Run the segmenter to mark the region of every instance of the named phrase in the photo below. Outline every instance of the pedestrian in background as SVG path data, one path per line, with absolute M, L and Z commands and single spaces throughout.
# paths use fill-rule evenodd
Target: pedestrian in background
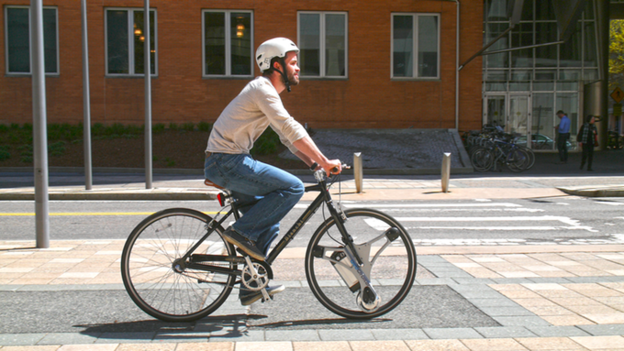
M 588 169 L 587 167 L 587 171 L 593 171 L 592 166 L 593 157 L 593 153 L 594 147 L 598 145 L 597 140 L 597 130 L 595 124 L 595 117 L 591 115 L 587 115 L 585 119 L 583 124 L 580 129 L 578 133 L 578 140 L 582 147 L 582 157 L 580 169 L 582 170 L 587 160 Z
M 559 153 L 560 160 L 559 164 L 563 164 L 567 163 L 568 156 L 567 143 L 569 139 L 570 135 L 570 120 L 565 113 L 561 109 L 556 114 L 560 119 L 560 123 L 554 128 L 558 131 L 557 145 Z

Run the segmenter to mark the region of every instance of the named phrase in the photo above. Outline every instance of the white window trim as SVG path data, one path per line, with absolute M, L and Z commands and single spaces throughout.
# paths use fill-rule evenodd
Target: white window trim
M 146 75 L 143 73 L 135 73 L 134 60 L 134 40 L 131 39 L 134 37 L 134 11 L 144 11 L 144 8 L 132 8 L 110 7 L 105 8 L 104 29 L 105 40 L 104 44 L 105 54 L 105 77 L 142 77 Z M 128 18 L 128 47 L 129 73 L 109 73 L 108 60 L 108 20 L 107 22 L 108 15 L 108 11 L 125 11 L 129 13 Z M 154 26 L 154 47 L 149 49 L 155 50 L 155 58 L 153 63 L 155 68 L 155 73 L 150 75 L 153 77 L 158 77 L 158 17 L 156 8 L 150 8 L 150 13 L 154 12 L 154 24 L 149 23 Z
M 441 17 L 439 13 L 429 13 L 397 12 L 391 14 L 391 36 L 390 40 L 391 44 L 390 57 L 390 78 L 393 80 L 440 80 L 441 78 L 440 73 L 441 51 Z M 413 66 L 414 68 L 412 77 L 394 77 L 394 16 L 412 16 L 413 34 Z M 437 60 L 437 73 L 435 77 L 422 77 L 418 76 L 419 67 L 418 42 L 418 32 L 419 30 L 417 18 L 421 16 L 434 16 L 438 18 L 437 25 L 437 51 L 438 55 Z
M 254 12 L 251 10 L 229 10 L 205 9 L 201 11 L 202 35 L 202 76 L 205 78 L 249 78 L 254 76 L 255 69 L 254 68 L 254 49 L 253 45 L 254 41 Z M 224 13 L 225 19 L 225 74 L 221 75 L 217 74 L 207 74 L 206 70 L 205 33 L 205 13 L 209 12 L 216 13 Z M 250 13 L 250 27 L 251 42 L 252 44 L 250 48 L 250 69 L 251 74 L 247 75 L 233 75 L 231 72 L 231 59 L 232 61 L 231 52 L 231 13 Z
M 349 75 L 348 54 L 349 56 L 349 39 L 348 22 L 349 24 L 348 12 L 336 11 L 298 11 L 297 16 L 297 42 L 301 43 L 300 14 L 318 14 L 320 18 L 319 26 L 320 30 L 319 36 L 320 36 L 320 69 L 319 76 L 301 75 L 301 79 L 348 79 Z M 325 16 L 328 14 L 340 14 L 345 16 L 345 76 L 337 76 L 325 75 L 326 67 L 326 60 L 325 56 L 326 44 L 326 29 Z
M 10 5 L 4 7 L 4 18 L 5 26 L 4 24 L 5 40 L 5 72 L 7 76 L 27 76 L 32 75 L 32 35 L 29 35 L 29 49 L 31 54 L 29 58 L 29 62 L 30 72 L 9 72 L 9 68 L 8 27 L 8 9 L 13 8 L 17 8 L 28 9 L 29 23 L 29 34 L 32 28 L 31 21 L 31 15 L 30 6 L 24 6 Z M 46 76 L 56 76 L 60 75 L 60 57 L 59 46 L 60 48 L 58 7 L 54 6 L 43 6 L 43 9 L 55 9 L 56 25 L 56 72 L 46 72 Z

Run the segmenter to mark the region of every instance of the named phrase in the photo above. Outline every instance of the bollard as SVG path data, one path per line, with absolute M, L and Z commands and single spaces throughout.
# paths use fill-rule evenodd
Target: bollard
M 451 153 L 444 153 L 442 164 L 441 178 L 442 192 L 447 193 L 449 192 L 450 168 L 451 170 Z
M 361 152 L 357 152 L 359 153 L 354 153 L 353 169 L 356 188 L 356 192 L 358 193 L 362 193 L 363 191 L 363 166 L 362 161 Z

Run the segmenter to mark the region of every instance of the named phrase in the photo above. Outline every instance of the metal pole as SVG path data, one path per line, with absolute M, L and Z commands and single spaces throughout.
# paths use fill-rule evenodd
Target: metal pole
M 82 32 L 83 76 L 83 104 L 84 118 L 83 141 L 84 145 L 85 189 L 88 190 L 92 190 L 92 165 L 91 142 L 91 137 L 90 94 L 89 69 L 87 19 L 87 9 L 86 0 L 81 0 Z
M 363 191 L 363 169 L 362 156 L 360 152 L 354 154 L 353 169 L 356 188 L 356 192 L 358 193 L 362 193 Z
M 459 67 L 460 61 L 460 4 L 459 0 L 456 0 L 456 13 L 457 11 L 456 18 L 456 64 L 455 95 L 455 129 L 459 131 L 459 94 L 460 76 L 459 78 L 460 71 Z
M 152 119 L 151 92 L 151 64 L 150 33 L 150 5 L 149 0 L 144 0 L 144 46 L 145 96 L 145 167 L 146 189 L 152 189 L 152 127 L 151 123 Z
M 442 192 L 447 193 L 449 192 L 450 171 L 451 167 L 451 153 L 444 153 L 442 164 L 441 176 L 441 180 Z
M 49 248 L 49 205 L 48 182 L 47 140 L 46 123 L 46 99 L 43 31 L 43 9 L 42 0 L 31 0 L 30 10 L 31 18 L 31 55 L 33 119 L 33 139 L 35 195 L 36 241 L 36 248 Z

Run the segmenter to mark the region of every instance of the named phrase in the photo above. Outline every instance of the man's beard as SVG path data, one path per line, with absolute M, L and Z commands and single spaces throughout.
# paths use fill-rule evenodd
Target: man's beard
M 295 76 L 294 72 L 290 72 L 288 75 L 288 81 L 289 85 L 294 86 L 298 85 L 299 83 L 299 79 L 295 77 Z

